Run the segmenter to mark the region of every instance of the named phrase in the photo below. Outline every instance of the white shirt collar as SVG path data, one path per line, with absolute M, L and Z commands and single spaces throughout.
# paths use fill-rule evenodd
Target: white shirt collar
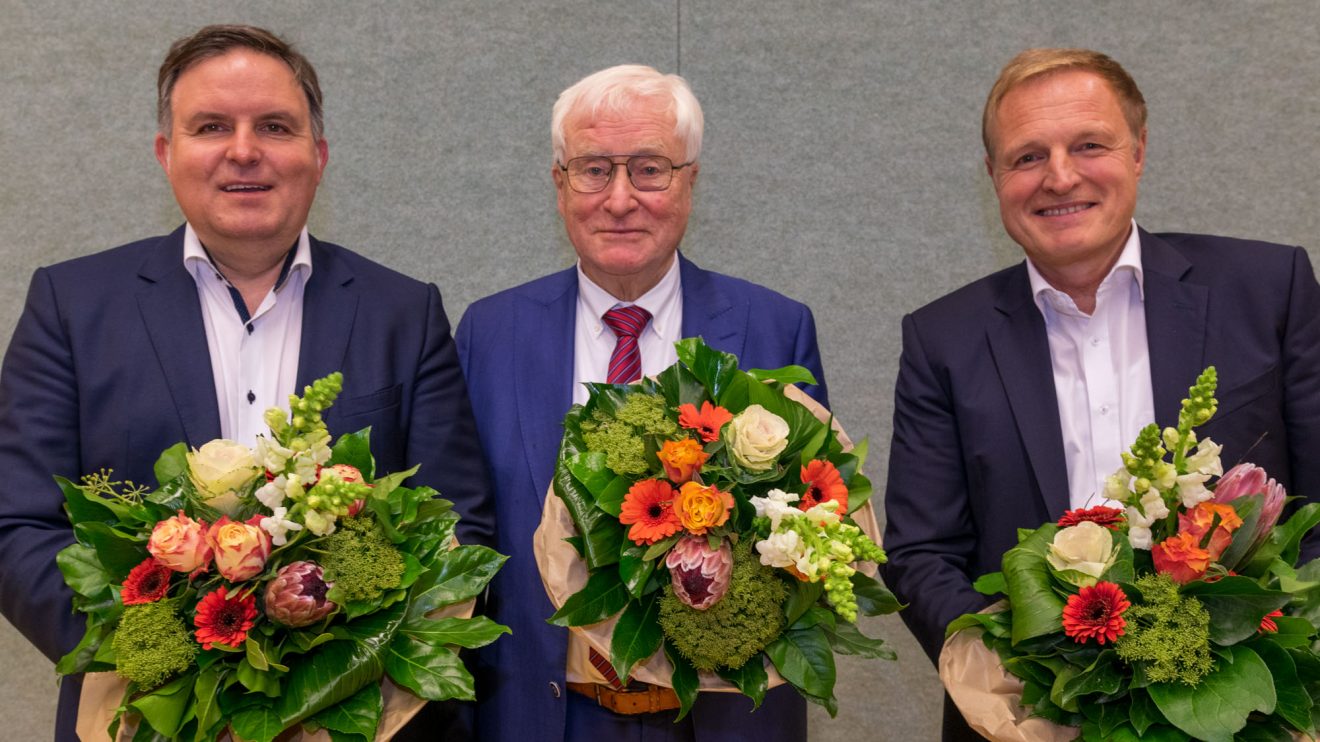
M 1100 284 L 1098 291 L 1106 291 L 1120 275 L 1130 275 L 1136 283 L 1139 295 L 1144 301 L 1144 276 L 1141 263 L 1141 253 L 1139 232 L 1134 219 L 1128 237 L 1116 263 Z M 1040 273 L 1031 260 L 1027 259 L 1027 267 L 1033 298 L 1040 311 L 1044 312 L 1047 303 L 1052 304 L 1056 310 L 1063 310 L 1061 304 L 1075 309 L 1075 305 L 1065 293 L 1053 287 Z
M 678 256 L 676 252 L 670 267 L 655 286 L 633 302 L 621 301 L 593 282 L 583 271 L 579 260 L 576 266 L 577 270 L 580 306 L 585 308 L 590 321 L 590 327 L 593 337 L 605 329 L 601 318 L 607 311 L 617 306 L 637 305 L 650 312 L 652 319 L 644 333 L 654 333 L 662 338 L 680 338 L 680 326 L 670 326 L 681 322 L 681 314 L 665 310 L 675 305 L 680 295 L 680 273 Z
M 186 222 L 183 249 L 184 264 L 196 279 L 203 275 L 198 271 L 207 270 L 214 271 L 219 278 L 228 285 L 228 281 L 217 270 L 191 224 Z M 289 271 L 300 270 L 305 271 L 305 278 L 309 278 L 312 271 L 310 252 L 310 243 L 308 230 L 304 227 L 300 232 L 294 258 Z M 279 289 L 286 281 L 274 288 Z

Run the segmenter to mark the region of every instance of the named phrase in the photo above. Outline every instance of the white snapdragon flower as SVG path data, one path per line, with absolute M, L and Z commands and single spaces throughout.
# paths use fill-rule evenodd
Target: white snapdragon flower
M 1130 526 L 1128 533 L 1129 544 L 1135 549 L 1150 550 L 1152 547 L 1152 533 L 1150 527 L 1134 526 Z
M 1209 480 L 1210 474 L 1194 472 L 1176 477 L 1179 497 L 1184 507 L 1188 509 L 1194 508 L 1200 503 L 1211 498 L 1214 494 L 1205 487 L 1205 482 Z
M 800 555 L 795 564 L 795 569 L 809 581 L 816 581 L 820 573 L 820 566 L 813 550 L 809 548 Z
M 304 482 L 315 483 L 318 478 L 318 474 L 317 470 L 318 464 L 309 452 L 304 451 L 297 454 L 293 459 L 294 471 L 299 478 Z
M 259 523 L 260 527 L 270 535 L 272 545 L 281 546 L 287 543 L 286 534 L 291 531 L 299 531 L 303 529 L 302 525 L 286 518 L 288 512 L 286 507 L 273 507 L 273 515 L 262 518 Z
M 801 512 L 791 504 L 799 499 L 798 494 L 785 492 L 778 489 L 773 489 L 767 493 L 765 497 L 756 497 L 750 498 L 750 502 L 754 507 L 757 517 L 768 517 L 771 522 L 771 531 L 778 531 L 782 520 L 785 515 L 795 515 Z
M 304 519 L 307 529 L 317 536 L 327 536 L 334 532 L 336 528 L 335 519 L 333 515 L 328 515 L 316 510 L 308 510 L 304 515 Z
M 1169 515 L 1169 510 L 1160 492 L 1153 490 L 1149 490 L 1140 500 L 1140 505 L 1150 522 L 1143 525 L 1149 526 L 1156 520 L 1163 519 Z
M 768 538 L 757 543 L 756 548 L 760 555 L 760 564 L 767 566 L 781 568 L 793 566 L 802 555 L 803 545 L 798 533 L 791 531 L 771 533 Z
M 1126 502 L 1132 497 L 1132 477 L 1125 467 L 1121 467 L 1107 478 L 1105 482 L 1104 493 L 1107 498 L 1119 502 Z
M 829 524 L 840 522 L 841 518 L 837 513 L 838 503 L 832 500 L 828 500 L 815 505 L 802 514 L 813 523 L 823 526 Z
M 254 496 L 266 507 L 274 511 L 280 508 L 286 498 L 286 479 L 284 475 L 280 475 L 256 489 Z
M 1219 457 L 1223 447 L 1208 438 L 1199 444 L 1195 453 L 1187 457 L 1185 461 L 1189 471 L 1214 476 L 1221 476 L 1223 472 L 1222 463 Z
M 295 454 L 292 450 L 282 446 L 274 440 L 263 436 L 258 436 L 255 448 L 255 455 L 259 464 L 269 471 L 278 472 L 284 469 L 288 461 Z

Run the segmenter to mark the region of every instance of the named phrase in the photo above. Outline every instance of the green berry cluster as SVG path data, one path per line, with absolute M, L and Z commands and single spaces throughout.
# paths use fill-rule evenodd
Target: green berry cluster
M 392 544 L 372 517 L 363 516 L 340 520 L 342 528 L 323 541 L 324 553 L 318 560 L 323 568 L 324 580 L 333 584 L 333 593 L 328 597 L 338 603 L 375 600 L 389 590 L 399 586 L 405 570 L 404 558 L 397 548 Z
M 1142 596 L 1141 602 L 1131 606 L 1123 615 L 1127 622 L 1124 635 L 1118 638 L 1115 646 L 1119 657 L 1129 665 L 1141 664 L 1152 682 L 1178 682 L 1195 687 L 1215 666 L 1210 650 L 1210 615 L 1201 602 L 1190 596 L 1182 596 L 1171 578 L 1163 574 L 1150 574 L 1137 580 L 1136 585 Z

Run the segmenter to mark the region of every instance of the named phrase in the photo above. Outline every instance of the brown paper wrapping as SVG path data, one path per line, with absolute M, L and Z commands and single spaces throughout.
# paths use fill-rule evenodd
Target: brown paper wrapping
M 567 599 L 585 586 L 588 575 L 586 566 L 573 547 L 565 539 L 577 533 L 569 511 L 552 489 L 546 494 L 541 522 L 534 535 L 534 551 L 544 586 L 552 604 L 558 609 Z M 634 666 L 630 676 L 636 680 L 669 688 L 673 666 L 660 650 L 647 660 Z M 596 624 L 570 629 L 575 640 L 584 641 L 606 658 L 610 656 L 610 641 L 618 616 Z M 876 543 L 880 543 L 880 533 L 873 506 L 869 502 L 850 515 L 861 529 Z M 804 405 L 822 422 L 830 419 L 830 412 L 795 386 L 789 385 L 784 388 L 785 396 Z M 712 672 L 699 672 L 699 691 L 737 692 L 737 688 Z M 853 445 L 836 419 L 831 423 L 845 451 L 851 450 Z M 768 660 L 765 664 L 769 679 L 769 687 L 773 688 L 785 682 Z M 873 578 L 878 570 L 876 564 L 865 562 L 854 566 Z
M 136 714 L 126 714 L 113 741 L 107 732 L 112 722 L 127 689 L 128 681 L 111 672 L 85 674 L 79 704 L 76 731 L 82 742 L 130 742 L 136 730 L 138 719 Z M 409 721 L 419 712 L 427 701 L 392 683 L 387 676 L 381 682 L 383 709 L 377 729 L 376 741 L 387 742 Z M 309 733 L 296 726 L 277 737 L 282 742 L 331 742 L 326 730 Z M 475 599 L 463 603 L 443 607 L 429 614 L 429 618 L 455 617 L 470 618 L 474 613 Z M 227 731 L 216 742 L 241 742 Z

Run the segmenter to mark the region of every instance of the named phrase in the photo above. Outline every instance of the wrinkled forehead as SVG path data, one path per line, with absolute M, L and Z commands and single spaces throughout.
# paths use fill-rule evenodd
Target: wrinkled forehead
M 640 153 L 681 155 L 682 143 L 678 137 L 676 118 L 666 101 L 654 98 L 633 98 L 620 102 L 602 101 L 593 107 L 580 106 L 569 113 L 565 120 L 564 131 L 565 146 L 570 155 L 603 153 L 612 154 L 625 154 Z

